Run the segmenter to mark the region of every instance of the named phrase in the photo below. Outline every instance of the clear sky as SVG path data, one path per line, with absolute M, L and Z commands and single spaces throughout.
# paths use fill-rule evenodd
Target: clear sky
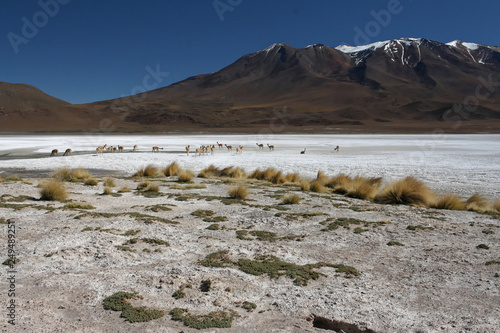
M 492 0 L 311 0 L 100 0 L 1 0 L 0 8 L 0 81 L 31 84 L 51 95 L 72 103 L 83 103 L 115 98 L 153 88 L 166 86 L 194 75 L 214 72 L 230 64 L 243 55 L 257 51 L 277 42 L 282 42 L 298 48 L 317 43 L 334 47 L 342 44 L 359 45 L 377 41 L 405 37 L 422 37 L 446 43 L 455 39 L 489 45 L 500 46 L 500 1 Z

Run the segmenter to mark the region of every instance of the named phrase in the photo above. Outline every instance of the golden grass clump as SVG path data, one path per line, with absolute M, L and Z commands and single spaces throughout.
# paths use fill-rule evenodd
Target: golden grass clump
M 109 187 L 105 187 L 102 194 L 104 195 L 108 195 L 112 194 L 112 189 Z
M 264 170 L 257 169 L 252 172 L 248 177 L 249 178 L 268 181 L 274 184 L 278 184 L 285 183 L 286 181 L 285 177 L 284 177 L 282 172 L 277 170 L 273 168 L 268 168 Z
M 159 171 L 158 170 L 155 166 L 151 165 L 149 165 L 144 168 L 139 169 L 133 176 L 134 177 L 156 177 L 160 175 Z
M 320 169 L 317 174 L 316 181 L 322 185 L 325 186 L 329 181 L 329 179 Z
M 141 182 L 143 183 L 138 184 L 137 189 L 138 190 L 145 192 L 159 192 L 159 185 L 155 184 L 157 183 L 145 182 Z
M 164 168 L 162 173 L 166 176 L 168 177 L 171 176 L 177 176 L 178 173 L 181 169 L 179 165 L 174 161 L 171 164 Z
M 318 193 L 325 193 L 327 192 L 327 188 L 320 182 L 322 181 L 315 180 L 310 183 L 310 191 Z
M 210 167 L 205 168 L 199 172 L 198 177 L 203 178 L 220 177 L 221 172 L 218 168 L 213 165 L 208 166 Z
M 118 193 L 126 193 L 131 192 L 130 188 L 126 186 L 122 187 L 119 191 L 118 189 Z
M 1 176 L 0 179 L 0 183 L 4 182 L 3 178 Z
M 274 184 L 281 184 L 286 182 L 285 177 L 284 177 L 282 172 L 281 171 L 277 171 L 276 174 L 274 174 L 270 181 Z
M 92 178 L 92 177 L 91 173 L 87 170 L 80 168 L 75 170 L 74 169 L 71 173 L 72 177 L 73 177 L 73 181 L 79 181 L 87 179 Z
M 272 168 L 268 168 L 264 170 L 262 174 L 263 179 L 262 180 L 272 181 L 276 176 L 278 172 L 276 169 Z
M 297 204 L 300 202 L 301 198 L 299 195 L 295 194 L 291 194 L 291 195 L 284 196 L 282 199 L 282 204 Z
M 65 181 L 71 181 L 72 179 L 72 177 L 71 172 L 69 168 L 60 168 L 51 174 L 51 178 L 53 178 L 57 180 L 62 182 Z
M 463 210 L 467 207 L 466 206 L 465 202 L 460 198 L 452 194 L 446 194 L 436 199 L 434 203 L 431 204 L 431 208 L 443 209 L 452 210 Z
M 235 186 L 230 188 L 228 191 L 228 193 L 229 197 L 239 199 L 245 199 L 248 197 L 249 193 L 248 187 L 243 185 L 238 185 L 240 186 Z
M 226 177 L 238 179 L 243 179 L 247 178 L 247 175 L 244 169 L 237 167 L 230 166 L 223 169 L 219 172 L 219 176 L 224 177 Z
M 51 174 L 51 178 L 53 178 L 59 181 L 66 181 L 71 182 L 84 181 L 87 179 L 91 179 L 92 177 L 91 173 L 85 169 L 81 169 L 71 170 L 68 168 L 60 168 Z
M 115 187 L 116 185 L 116 184 L 113 178 L 109 177 L 107 177 L 104 181 L 103 183 L 105 187 Z
M 178 172 L 177 173 L 178 181 L 186 183 L 186 182 L 190 182 L 195 175 L 191 170 L 186 170 L 182 169 Z
M 477 193 L 474 193 L 466 202 L 466 206 L 467 210 L 473 211 L 482 212 L 490 210 L 490 206 L 489 202 L 487 198 Z
M 493 208 L 498 212 L 500 212 L 500 200 L 495 200 L 493 204 Z
M 259 169 L 255 169 L 250 175 L 249 178 L 260 180 L 264 180 L 264 172 Z
M 328 183 L 325 185 L 331 188 L 333 188 L 340 185 L 345 185 L 351 182 L 352 181 L 351 177 L 341 173 L 329 179 Z
M 435 200 L 435 195 L 430 189 L 421 182 L 411 176 L 409 176 L 401 180 L 395 181 L 383 187 L 375 197 L 373 201 L 384 204 L 402 204 L 416 206 L 430 206 Z
M 303 178 L 301 178 L 300 181 L 300 187 L 302 191 L 310 191 L 310 187 L 311 183 L 309 179 Z
M 64 184 L 57 180 L 53 179 L 47 181 L 40 184 L 40 193 L 41 197 L 40 200 L 53 201 L 63 201 L 67 199 L 68 195 L 65 188 Z
M 84 185 L 91 186 L 96 186 L 98 184 L 97 180 L 96 180 L 93 178 L 88 178 L 83 181 Z
M 291 183 L 298 183 L 300 181 L 300 177 L 298 173 L 289 173 L 284 176 L 286 182 Z
M 346 191 L 345 195 L 350 197 L 367 200 L 373 200 L 381 183 L 382 178 L 368 178 L 357 176 L 349 183 L 345 186 Z

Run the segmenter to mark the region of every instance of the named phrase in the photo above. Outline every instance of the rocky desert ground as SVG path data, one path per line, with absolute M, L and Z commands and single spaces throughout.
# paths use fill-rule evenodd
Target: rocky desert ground
M 253 179 L 193 177 L 191 181 L 181 183 L 177 177 L 124 177 L 118 174 L 111 175 L 93 174 L 96 186 L 79 181 L 63 182 L 69 197 L 62 201 L 40 201 L 40 185 L 45 181 L 40 174 L 24 178 L 4 175 L 0 188 L 0 219 L 3 237 L 2 245 L 3 261 L 1 289 L 4 296 L 2 331 L 7 332 L 412 332 L 500 332 L 500 214 L 383 204 L 348 197 L 328 191 L 323 193 L 302 190 L 297 183 L 274 184 Z M 228 189 L 240 185 L 248 188 L 246 199 L 229 197 Z M 15 229 L 15 263 L 8 262 L 9 232 Z M 283 198 L 295 194 L 300 198 L 299 202 L 284 204 Z M 9 314 L 14 313 L 15 325 L 9 324 Z M 13 313 L 7 307 L 13 299 L 15 304 Z

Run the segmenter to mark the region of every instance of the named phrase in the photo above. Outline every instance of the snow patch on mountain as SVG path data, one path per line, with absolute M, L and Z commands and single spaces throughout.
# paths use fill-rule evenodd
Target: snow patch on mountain
M 367 50 L 372 50 L 386 46 L 390 41 L 389 40 L 385 41 L 377 42 L 365 45 L 357 46 L 341 45 L 334 48 L 344 53 L 355 53 Z

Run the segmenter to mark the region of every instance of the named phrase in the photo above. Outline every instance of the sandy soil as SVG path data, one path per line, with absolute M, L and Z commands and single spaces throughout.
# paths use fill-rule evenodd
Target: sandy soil
M 125 185 L 133 190 L 120 196 L 102 195 L 104 185 L 86 186 L 79 183 L 66 183 L 71 201 L 92 204 L 96 209 L 63 209 L 65 203 L 39 201 L 38 179 L 0 183 L 0 218 L 15 224 L 17 259 L 15 278 L 16 326 L 9 325 L 5 317 L 0 326 L 3 332 L 198 332 L 172 319 L 168 312 L 176 307 L 188 309 L 192 314 L 207 314 L 212 311 L 236 311 L 239 315 L 229 328 L 216 328 L 201 330 L 205 332 L 326 332 L 314 326 L 313 315 L 381 332 L 500 332 L 500 268 L 499 264 L 485 265 L 490 260 L 500 261 L 500 221 L 498 216 L 465 211 L 450 211 L 402 206 L 382 205 L 332 194 L 318 194 L 300 191 L 299 187 L 249 184 L 251 194 L 245 202 L 226 205 L 221 201 L 232 184 L 215 179 L 194 178 L 194 184 L 205 188 L 175 189 L 175 178 L 154 179 L 160 187 L 161 197 L 146 197 L 136 192 L 137 180 L 117 178 L 113 193 Z M 321 275 L 304 286 L 295 284 L 293 279 L 285 276 L 276 278 L 248 274 L 234 267 L 205 267 L 198 262 L 209 254 L 226 249 L 232 261 L 242 258 L 254 259 L 260 255 L 273 255 L 284 261 L 301 265 L 322 262 L 352 266 L 360 272 L 360 276 L 349 278 L 329 266 L 316 269 Z M 142 323 L 130 323 L 120 317 L 120 313 L 103 309 L 103 299 L 119 291 L 138 292 L 144 299 L 132 301 L 134 306 L 142 305 L 165 311 L 165 317 Z M 249 240 L 237 238 L 237 230 L 272 231 L 279 237 L 305 235 L 300 241 L 279 239 L 274 241 L 260 240 L 248 234 Z M 384 222 L 375 227 L 369 223 L 326 231 L 320 222 L 333 222 L 338 218 L 353 218 L 369 222 Z M 228 217 L 218 230 L 207 230 L 212 223 L 190 214 L 198 210 L 212 210 L 216 216 Z M 178 222 L 174 224 L 126 215 L 107 217 L 85 213 L 142 213 Z M 117 249 L 131 238 L 153 238 L 169 242 L 170 246 L 149 244 L 141 241 L 127 246 L 134 252 Z M 282 195 L 296 193 L 303 199 L 298 205 L 279 205 Z M 3 260 L 7 258 L 7 224 L 1 224 L 3 239 L 2 246 Z M 184 298 L 176 299 L 171 295 L 185 284 L 191 284 Z M 236 304 L 245 301 L 256 303 L 256 309 L 249 313 Z M 200 291 L 201 281 L 210 279 L 212 283 L 209 292 Z M 9 285 L 3 277 L 0 287 L 7 302 Z M 11 199 L 22 195 L 34 198 L 19 203 Z M 161 205 L 168 210 L 151 211 L 153 205 Z M 400 242 L 404 246 L 387 246 L 390 241 Z M 135 236 L 123 234 L 131 230 L 140 230 Z M 367 231 L 355 233 L 355 227 L 361 227 Z M 476 248 L 481 244 L 489 245 L 489 249 Z M 305 212 L 322 213 L 301 216 Z M 410 231 L 407 226 L 422 227 Z

